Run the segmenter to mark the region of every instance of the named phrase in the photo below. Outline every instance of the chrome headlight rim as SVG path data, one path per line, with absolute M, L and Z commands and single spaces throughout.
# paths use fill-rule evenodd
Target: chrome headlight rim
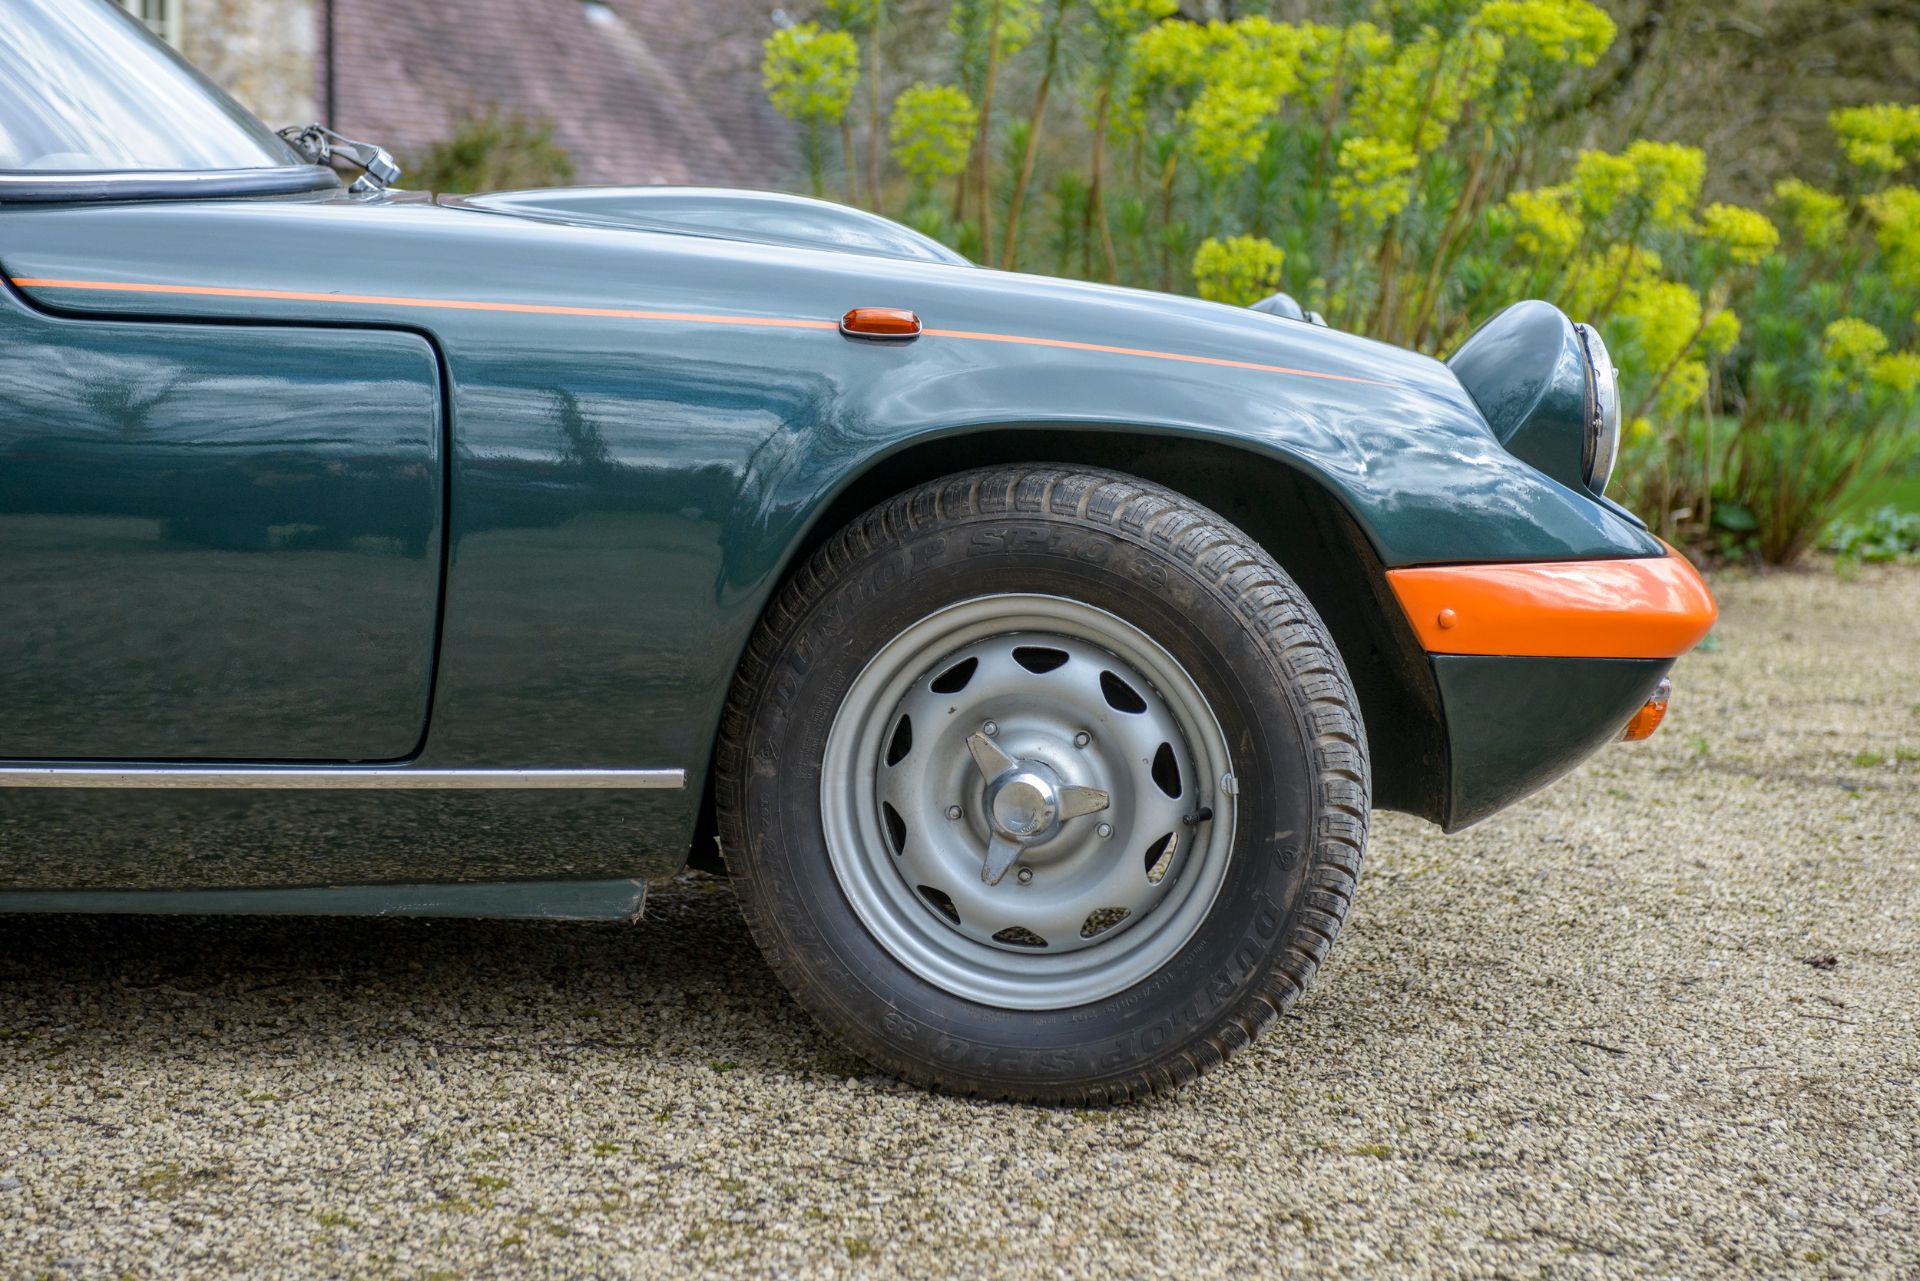
M 1586 424 L 1582 473 L 1588 488 L 1597 495 L 1604 493 L 1618 458 L 1622 429 L 1622 413 L 1617 370 L 1600 335 L 1592 325 L 1582 323 L 1575 326 L 1582 342 L 1587 364 Z

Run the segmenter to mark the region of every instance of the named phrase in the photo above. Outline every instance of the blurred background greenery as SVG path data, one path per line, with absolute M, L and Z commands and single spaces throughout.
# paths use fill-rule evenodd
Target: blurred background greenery
M 764 42 L 763 82 L 774 108 L 796 122 L 811 190 L 898 217 L 988 265 L 1187 292 L 1238 305 L 1284 289 L 1339 327 L 1444 355 L 1508 301 L 1542 296 L 1600 327 L 1621 368 L 1629 428 L 1616 492 L 1668 537 L 1706 555 L 1788 563 L 1824 541 L 1872 557 L 1914 553 L 1906 511 L 1920 511 L 1920 190 L 1920 92 L 1920 5 L 1739 0 L 1693 3 L 1503 0 L 1177 5 L 1175 0 L 820 0 Z
M 804 0 L 780 12 L 762 47 L 761 82 L 772 108 L 793 123 L 806 188 L 907 222 L 987 265 L 1182 292 L 1240 306 L 1282 289 L 1338 327 L 1444 356 L 1508 302 L 1538 296 L 1599 327 L 1620 367 L 1628 428 L 1612 492 L 1670 540 L 1705 558 L 1788 563 L 1821 548 L 1848 560 L 1920 558 L 1920 26 L 1920 0 Z M 543 124 L 495 111 L 474 115 L 411 168 L 412 179 L 445 191 L 567 182 L 573 167 Z

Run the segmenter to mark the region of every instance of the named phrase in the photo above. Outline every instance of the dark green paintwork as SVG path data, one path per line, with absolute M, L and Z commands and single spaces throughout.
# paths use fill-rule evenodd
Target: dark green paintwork
M 433 348 L 418 335 L 334 329 L 104 323 L 47 317 L 11 294 L 0 294 L 0 591 L 7 616 L 0 640 L 0 757 L 400 759 L 416 751 L 426 728 L 440 583 L 443 461 L 440 383 Z
M 1447 362 L 1480 409 L 1491 429 L 1507 450 L 1573 490 L 1585 492 L 1584 451 L 1590 383 L 1584 347 L 1569 318 L 1557 308 L 1539 300 L 1512 304 L 1478 329 Z
M 203 889 L 356 884 L 649 878 L 678 872 L 688 856 L 688 801 L 678 793 L 639 791 L 85 790 L 0 788 L 0 889 Z
M 780 193 L 708 188 L 663 187 L 619 188 L 567 187 L 518 191 L 447 199 L 448 206 L 489 211 L 579 226 L 611 227 L 720 238 L 770 245 L 855 252 L 912 260 L 964 265 L 968 260 L 939 242 L 894 221 L 852 207 Z
M 644 880 L 580 881 L 294 887 L 285 889 L 36 891 L 0 892 L 0 913 L 85 913 L 108 914 L 380 916 L 585 920 L 637 920 L 643 913 L 646 891 Z
M 23 288 L 21 303 L 113 343 L 133 331 L 219 332 L 238 345 L 271 326 L 416 335 L 437 352 L 448 413 L 446 571 L 438 648 L 430 716 L 417 759 L 422 765 L 685 767 L 685 792 L 416 795 L 11 793 L 0 800 L 13 831 L 57 833 L 63 848 L 0 861 L 0 887 L 50 888 L 630 877 L 670 870 L 685 859 L 722 701 L 747 635 L 781 575 L 837 497 L 903 449 L 1033 431 L 1207 442 L 1243 456 L 1247 491 L 1280 495 L 1290 468 L 1334 495 L 1384 565 L 1656 555 L 1663 549 L 1631 520 L 1508 453 L 1451 371 L 1426 357 L 1271 315 L 1164 296 L 957 266 L 638 231 L 345 193 L 266 200 L 0 208 L 0 268 L 7 276 L 179 284 L 321 295 L 294 299 Z M 869 344 L 826 330 L 409 306 L 394 298 L 832 320 L 853 306 L 911 307 L 928 326 L 1147 349 L 1311 371 L 1332 379 L 1104 352 L 927 336 L 907 344 Z M 242 554 L 289 585 L 316 619 L 337 608 L 315 547 L 271 540 Z M 1456 808 L 1467 813 L 1504 785 L 1473 762 L 1455 759 Z M 387 538 L 387 513 L 341 503 L 322 525 Z M 150 663 L 150 640 L 131 628 L 103 641 L 102 662 Z M 199 730 L 152 748 L 155 756 L 244 754 Z M 261 626 L 234 635 L 269 667 L 282 661 L 280 632 Z M 285 380 L 351 375 L 317 351 Z M 378 397 L 341 400 L 375 424 L 388 411 Z M 1581 708 L 1520 708 L 1519 716 L 1579 721 Z M 351 629 L 323 629 L 342 651 L 361 643 Z M 231 504 L 209 495 L 204 517 L 217 525 Z M 280 420 L 270 397 L 258 409 L 263 429 Z M 1450 731 L 1457 758 L 1477 740 Z
M 1566 774 L 1594 751 L 1615 740 L 1673 665 L 1671 660 L 1541 658 L 1440 655 L 1432 659 L 1444 712 L 1452 770 L 1443 826 L 1450 832 L 1472 824 Z
M 983 427 L 1043 422 L 1206 437 L 1302 468 L 1339 493 L 1388 564 L 1659 554 L 1643 531 L 1504 451 L 1453 374 L 1440 362 L 1348 334 L 1190 299 L 970 268 L 525 220 L 442 206 L 340 198 L 11 210 L 0 213 L 0 262 L 11 276 L 217 283 L 231 287 L 832 320 L 854 305 L 909 307 L 930 327 L 1048 337 L 1270 364 L 1363 380 L 1343 382 L 1110 354 L 937 339 L 885 346 L 841 339 L 832 332 L 717 328 L 709 325 L 292 301 L 29 290 L 43 304 L 76 314 L 319 320 L 425 328 L 445 349 L 463 458 L 486 452 L 498 422 L 520 442 L 531 407 L 556 420 L 555 394 L 649 400 L 598 422 L 616 467 L 686 467 L 680 451 L 730 471 L 726 514 L 751 521 L 729 536 L 729 580 L 744 581 L 785 552 L 788 533 L 867 460 L 910 442 Z M 552 456 L 570 457 L 552 426 L 532 438 Z M 678 439 L 696 421 L 699 444 Z M 621 426 L 646 434 L 614 441 Z

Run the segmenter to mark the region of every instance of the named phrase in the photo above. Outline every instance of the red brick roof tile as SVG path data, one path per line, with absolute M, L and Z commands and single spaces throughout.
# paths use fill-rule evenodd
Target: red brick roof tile
M 580 183 L 672 183 L 779 187 L 792 181 L 795 154 L 791 130 L 767 105 L 759 81 L 760 41 L 773 26 L 766 0 L 457 0 L 333 0 L 333 127 L 346 135 L 377 141 L 400 153 L 417 152 L 450 133 L 461 114 L 491 106 L 554 122 L 554 139 L 572 155 Z M 328 102 L 323 52 L 318 101 Z

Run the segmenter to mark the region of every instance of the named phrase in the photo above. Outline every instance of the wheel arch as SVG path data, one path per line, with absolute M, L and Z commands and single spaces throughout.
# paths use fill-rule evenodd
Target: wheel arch
M 921 439 L 869 461 L 845 480 L 790 548 L 779 577 L 783 581 L 857 515 L 907 489 L 957 472 L 1000 464 L 1061 463 L 1103 467 L 1160 483 L 1214 510 L 1246 531 L 1293 577 L 1325 622 L 1355 685 L 1369 739 L 1375 805 L 1441 821 L 1446 801 L 1449 764 L 1444 723 L 1431 665 L 1388 589 L 1383 565 L 1361 527 L 1329 487 L 1302 468 L 1262 452 L 1204 439 L 1176 439 L 1137 431 L 1013 425 Z M 719 870 L 712 842 L 717 832 L 710 787 L 695 832 L 693 866 Z

